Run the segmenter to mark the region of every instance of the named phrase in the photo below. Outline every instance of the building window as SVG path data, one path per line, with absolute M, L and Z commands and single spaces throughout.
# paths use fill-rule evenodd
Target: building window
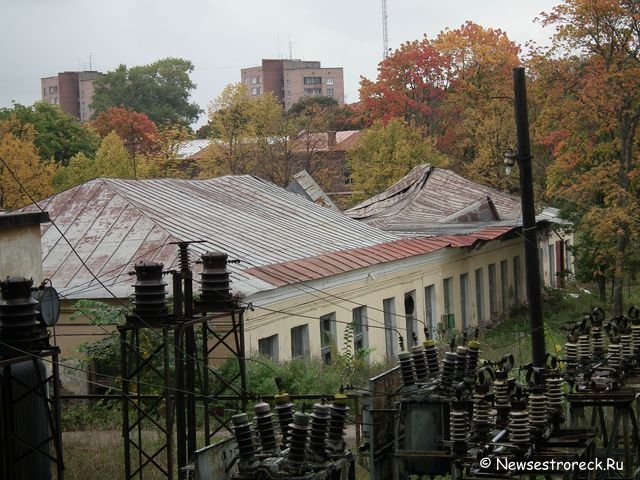
M 429 329 L 433 338 L 434 335 L 434 330 L 436 315 L 436 311 L 435 288 L 434 284 L 425 287 L 425 322 Z
M 57 93 L 58 89 L 58 87 L 56 86 L 49 86 L 49 94 L 53 94 Z
M 322 91 L 321 88 L 305 88 L 304 91 L 304 95 L 307 96 L 318 96 L 322 95 Z
M 258 342 L 259 353 L 275 361 L 278 361 L 278 336 L 277 334 L 265 338 L 259 339 Z
M 291 329 L 291 355 L 293 358 L 298 357 L 309 357 L 309 334 L 308 325 L 306 324 Z
M 522 301 L 521 288 L 522 283 L 521 278 L 521 265 L 519 256 L 515 256 L 513 259 L 513 264 L 514 286 L 514 300 L 516 305 L 520 305 Z
M 326 96 L 333 96 L 334 94 L 334 89 L 332 88 L 327 88 L 326 91 Z
M 321 354 L 324 364 L 330 364 L 332 359 L 331 356 L 332 349 L 336 341 L 336 313 L 320 316 Z
M 303 79 L 303 83 L 306 85 L 311 85 L 322 84 L 322 78 L 320 77 L 304 77 Z
M 326 85 L 334 85 L 334 78 L 330 77 L 329 76 L 326 80 Z
M 508 289 L 509 285 L 508 276 L 508 264 L 506 260 L 502 260 L 500 263 L 501 279 L 502 308 L 502 313 L 507 313 L 509 308 L 509 294 Z
M 252 76 L 251 79 L 251 84 L 255 84 L 260 83 L 261 78 L 258 76 Z
M 396 361 L 396 334 L 395 330 L 396 326 L 395 319 L 395 298 L 383 299 L 383 311 L 385 331 L 385 335 L 386 357 L 388 361 Z
M 367 313 L 366 306 L 361 306 L 352 310 L 352 320 L 354 340 L 354 355 L 368 348 L 368 334 Z
M 454 302 L 453 295 L 453 277 L 443 279 L 444 313 L 441 320 L 442 322 L 442 328 L 446 330 L 455 328 Z
M 484 322 L 484 298 L 483 275 L 483 268 L 479 268 L 475 270 L 476 308 L 477 323 L 480 324 Z
M 489 283 L 489 301 L 490 315 L 493 316 L 497 313 L 497 302 L 496 279 L 496 265 L 491 263 L 488 267 Z
M 556 286 L 556 272 L 555 249 L 555 244 L 548 244 L 548 254 L 549 276 L 549 284 L 552 288 Z
M 461 330 L 464 331 L 469 324 L 469 310 L 470 312 L 469 303 L 469 277 L 468 273 L 460 274 L 460 287 L 461 309 Z
M 538 250 L 539 270 L 541 285 L 544 286 L 546 282 L 545 283 L 544 264 L 544 252 L 543 248 L 539 247 Z
M 260 95 L 261 93 L 261 87 L 252 87 L 251 90 L 252 95 Z

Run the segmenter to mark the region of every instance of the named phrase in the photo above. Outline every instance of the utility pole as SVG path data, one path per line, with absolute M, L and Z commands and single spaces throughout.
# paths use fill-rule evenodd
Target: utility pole
M 541 284 L 539 265 L 532 171 L 531 160 L 531 153 L 526 88 L 524 67 L 513 68 L 514 94 L 514 109 L 517 133 L 517 160 L 519 165 L 521 200 L 526 276 L 526 288 L 529 307 L 532 350 L 533 367 L 543 367 L 545 360 L 545 337 L 542 307 Z

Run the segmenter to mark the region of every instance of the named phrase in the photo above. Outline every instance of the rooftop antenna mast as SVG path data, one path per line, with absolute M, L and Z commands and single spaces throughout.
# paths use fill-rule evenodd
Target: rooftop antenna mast
M 383 60 L 387 58 L 389 53 L 388 40 L 388 23 L 387 4 L 387 0 L 382 0 L 382 18 L 383 40 Z

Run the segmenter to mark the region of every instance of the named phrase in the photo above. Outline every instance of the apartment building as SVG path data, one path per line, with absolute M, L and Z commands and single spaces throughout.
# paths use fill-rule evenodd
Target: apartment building
M 63 111 L 77 118 L 82 122 L 88 121 L 94 113 L 91 104 L 93 100 L 94 88 L 94 82 L 101 73 L 94 71 L 84 71 L 80 72 L 62 72 L 54 76 L 41 78 L 42 100 L 48 103 L 59 105 Z
M 270 92 L 274 94 L 283 104 L 286 110 L 292 105 L 305 96 L 325 96 L 335 98 L 340 105 L 344 104 L 344 84 L 343 67 L 322 68 L 320 61 L 309 61 L 297 59 L 263 59 L 260 66 L 241 69 L 241 82 L 247 86 L 250 95 L 255 96 Z

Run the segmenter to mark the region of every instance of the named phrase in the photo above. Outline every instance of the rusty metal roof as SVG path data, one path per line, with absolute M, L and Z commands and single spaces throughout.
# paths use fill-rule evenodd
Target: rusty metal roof
M 243 263 L 231 265 L 234 291 L 246 295 L 262 290 L 271 289 L 273 285 L 247 273 L 246 269 L 307 258 L 333 252 L 371 246 L 395 240 L 397 236 L 353 220 L 340 213 L 319 206 L 295 194 L 252 176 L 229 176 L 206 180 L 180 180 L 174 179 L 136 180 L 96 179 L 51 197 L 40 204 L 61 229 L 91 270 L 119 297 L 129 296 L 131 280 L 127 275 L 135 263 L 144 258 L 164 263 L 166 268 L 175 266 L 177 248 L 168 242 L 206 239 L 206 244 L 194 244 L 190 247 L 196 256 L 210 250 L 224 251 L 233 259 L 240 259 Z M 72 298 L 108 298 L 109 294 L 91 276 L 53 226 L 44 224 L 42 237 L 44 274 L 63 295 Z
M 286 188 L 287 190 L 298 194 L 317 204 L 338 212 L 341 210 L 336 205 L 317 183 L 313 178 L 305 169 L 293 175 L 292 180 Z
M 425 164 L 414 168 L 411 172 L 387 190 L 346 211 L 346 215 L 378 228 L 403 235 L 443 235 L 472 233 L 491 225 L 501 228 L 518 224 L 520 216 L 520 202 L 519 198 L 479 184 L 463 178 L 452 171 Z

